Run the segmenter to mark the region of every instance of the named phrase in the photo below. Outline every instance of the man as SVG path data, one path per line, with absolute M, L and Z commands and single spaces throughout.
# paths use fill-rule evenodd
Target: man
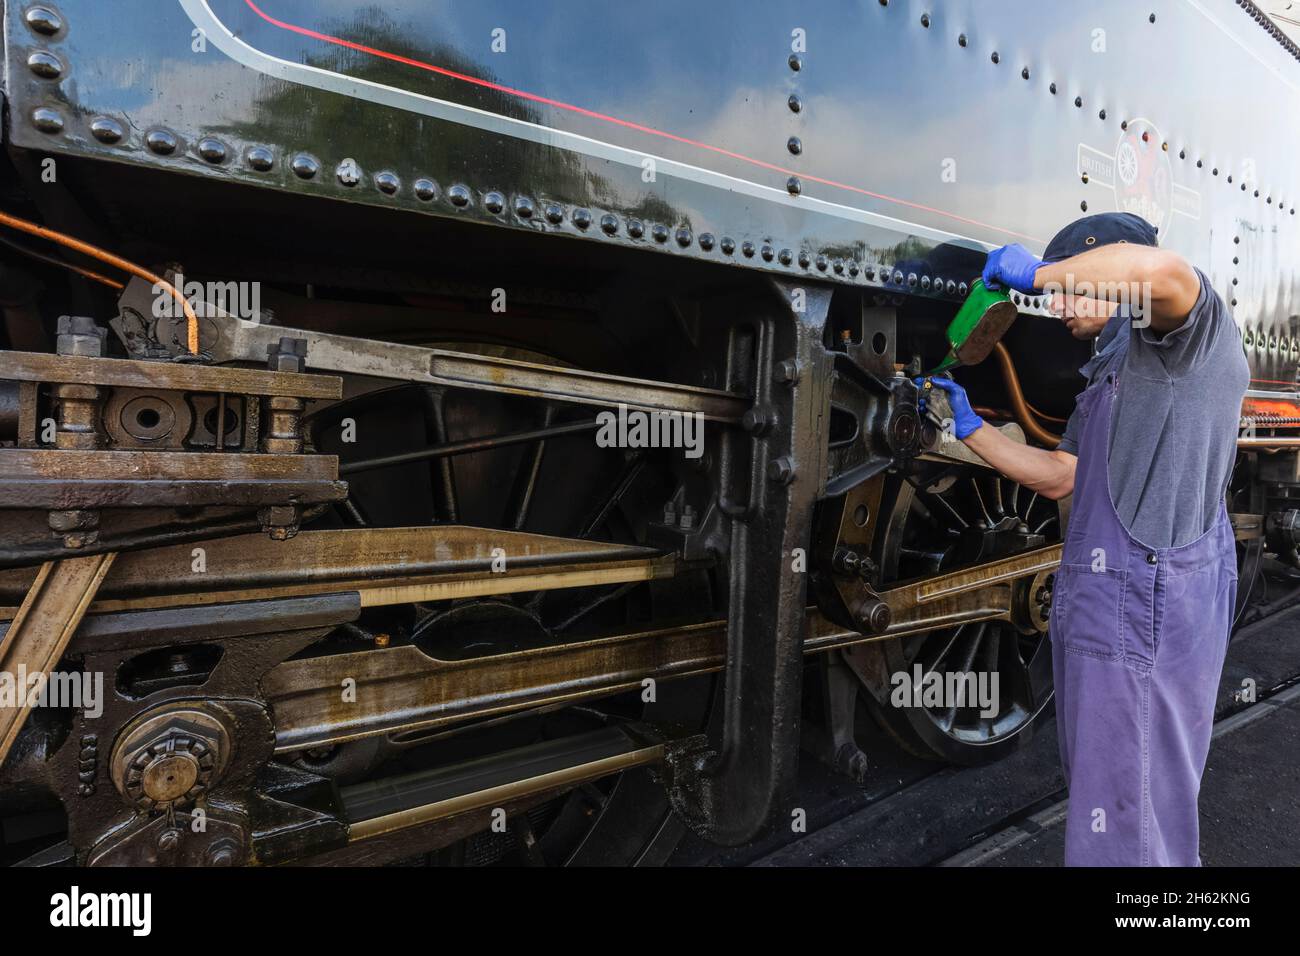
M 1015 443 L 974 415 L 964 390 L 949 379 L 933 379 L 949 395 L 957 438 L 1006 476 L 1053 500 L 1074 494 L 1061 565 L 1056 572 L 1050 625 L 1061 758 L 1070 796 L 1066 827 L 1066 865 L 1200 865 L 1197 802 L 1236 594 L 1235 548 L 1225 502 L 1248 371 L 1239 331 L 1206 277 L 1174 253 L 1157 248 L 1154 228 L 1131 214 L 1109 213 L 1079 219 L 1052 238 L 1041 261 L 1017 244 L 990 253 L 983 276 L 986 285 L 1050 296 L 1050 309 L 1078 339 L 1098 338 L 1094 356 L 1080 371 L 1088 381 L 1055 451 Z

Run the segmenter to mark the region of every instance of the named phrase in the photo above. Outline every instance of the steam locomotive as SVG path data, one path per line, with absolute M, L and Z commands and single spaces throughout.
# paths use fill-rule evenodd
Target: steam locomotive
M 1158 0 L 1075 5 L 964 0 L 837 0 L 827 3 L 433 4 L 411 0 L 5 0 L 0 368 L 0 673 L 0 855 L 22 865 L 239 865 L 433 862 L 662 863 L 687 830 L 720 844 L 742 844 L 788 816 L 801 754 L 859 778 L 871 771 L 853 720 L 860 705 L 905 749 L 959 765 L 995 760 L 1024 745 L 1051 710 L 1048 610 L 1068 502 L 1048 501 L 996 474 L 919 411 L 913 377 L 943 359 L 946 329 L 992 247 L 1015 241 L 1038 251 L 1061 225 L 1089 211 L 1134 211 L 1208 275 L 1240 325 L 1253 376 L 1230 496 L 1246 601 L 1262 567 L 1299 565 L 1300 180 L 1300 50 L 1249 0 Z M 1051 446 L 1073 406 L 1090 346 L 1072 339 L 1037 297 L 1013 296 L 1019 316 L 988 360 L 956 372 L 986 418 L 1018 440 Z M 914 672 L 997 675 L 997 708 L 891 705 L 893 677 Z

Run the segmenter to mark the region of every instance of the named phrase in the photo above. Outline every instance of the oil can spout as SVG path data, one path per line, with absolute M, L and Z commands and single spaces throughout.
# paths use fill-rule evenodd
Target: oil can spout
M 975 365 L 986 358 L 1017 317 L 1018 310 L 1005 291 L 987 289 L 981 279 L 976 279 L 969 294 L 945 332 L 950 345 L 947 355 L 930 374 L 944 371 L 962 365 Z

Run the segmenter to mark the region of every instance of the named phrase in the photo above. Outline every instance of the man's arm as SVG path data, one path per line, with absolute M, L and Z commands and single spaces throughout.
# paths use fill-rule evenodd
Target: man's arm
M 1072 494 L 1077 458 L 1073 453 L 1057 450 L 1050 451 L 1014 441 L 992 426 L 983 424 L 962 440 L 965 445 L 1005 476 L 1049 499 L 1059 499 Z
M 1000 473 L 1049 499 L 1064 498 L 1072 493 L 1077 459 L 1073 453 L 1057 450 L 1049 451 L 1014 441 L 983 421 L 972 409 L 965 390 L 951 379 L 937 376 L 930 379 L 933 386 L 946 392 L 953 415 L 953 424 L 956 437 Z M 924 385 L 924 380 L 918 379 L 918 384 Z
M 1151 326 L 1156 332 L 1167 333 L 1182 325 L 1197 302 L 1200 292 L 1200 281 L 1191 265 L 1178 254 L 1162 249 L 1126 243 L 1113 243 L 1061 261 L 1040 265 L 1034 274 L 1034 284 L 1038 292 L 1052 286 L 1062 289 L 1092 288 L 1097 293 L 1091 297 L 1115 301 L 1126 295 L 1134 317 L 1149 300 Z

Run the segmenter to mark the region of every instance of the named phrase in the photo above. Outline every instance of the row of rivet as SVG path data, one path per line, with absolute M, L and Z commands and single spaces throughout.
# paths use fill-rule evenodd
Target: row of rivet
M 1246 328 L 1243 332 L 1243 345 L 1248 348 L 1253 347 L 1259 350 L 1276 351 L 1284 355 L 1288 353 L 1300 354 L 1300 338 L 1283 337 L 1279 340 L 1276 334 L 1269 335 L 1262 329 L 1257 330 Z
M 922 27 L 928 29 L 931 25 L 931 18 L 929 12 L 921 14 L 920 23 Z M 793 95 L 790 99 L 790 108 L 798 113 L 802 106 Z M 960 33 L 957 38 L 958 45 L 965 48 L 969 42 L 966 34 Z M 1022 67 L 1021 75 L 1024 80 L 1029 80 L 1031 76 L 1029 66 Z M 1053 81 L 1048 87 L 1048 92 L 1052 95 L 1058 94 L 1058 85 Z M 1075 96 L 1073 103 L 1078 108 L 1083 108 L 1084 102 L 1081 96 Z M 991 55 L 991 60 L 996 66 L 1000 61 L 1000 55 L 995 51 Z M 1107 111 L 1103 108 L 1098 113 L 1099 119 L 1104 121 L 1107 117 Z M 1153 24 L 1156 22 L 1156 15 L 1152 12 L 1147 19 Z M 1279 200 L 1278 212 L 1284 211 L 1285 201 Z M 1186 149 L 1179 151 L 1179 159 L 1186 159 Z M 1088 206 L 1084 200 L 1080 205 L 1081 210 L 1087 212 Z M 1164 151 L 1168 151 L 1170 145 L 1166 141 L 1161 144 Z M 1256 19 L 1269 19 L 1256 11 Z M 1283 35 L 1274 27 L 1271 31 L 1275 36 Z M 1120 129 L 1127 130 L 1128 121 L 1123 121 Z M 1148 142 L 1150 134 L 1143 132 L 1143 140 Z M 880 0 L 880 6 L 888 6 L 888 0 Z M 1203 160 L 1197 160 L 1197 168 L 1203 168 Z M 1219 170 L 1215 166 L 1211 172 L 1217 177 Z M 1266 198 L 1266 204 L 1272 204 L 1272 196 Z M 1296 215 L 1293 205 L 1289 211 L 1291 215 Z M 1086 173 L 1083 177 L 1083 183 L 1089 182 Z M 1259 198 L 1259 190 L 1254 190 L 1254 197 Z M 1243 182 L 1241 188 L 1244 192 L 1247 187 Z M 1244 0 L 1245 5 L 1250 6 L 1249 0 Z M 1243 5 L 1243 0 L 1238 0 L 1238 5 Z M 1233 182 L 1230 175 L 1226 181 Z

